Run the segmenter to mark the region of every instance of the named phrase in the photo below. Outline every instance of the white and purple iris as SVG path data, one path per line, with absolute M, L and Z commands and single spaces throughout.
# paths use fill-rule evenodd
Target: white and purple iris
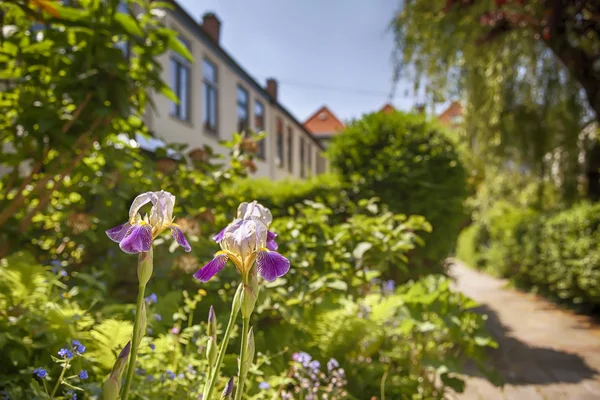
M 232 261 L 243 277 L 247 277 L 255 264 L 258 273 L 267 281 L 272 281 L 284 275 L 289 271 L 290 261 L 276 251 L 278 247 L 275 241 L 277 235 L 268 229 L 272 221 L 272 216 L 269 210 L 255 201 L 251 203 L 241 203 L 237 211 L 237 218 L 212 238 L 221 246 L 221 251 L 217 252 L 212 260 L 194 274 L 195 278 L 203 282 L 207 282 L 225 266 L 228 260 Z
M 168 192 L 164 191 L 157 192 L 148 192 L 138 195 L 134 200 L 130 208 L 129 215 L 129 221 L 116 227 L 106 231 L 106 233 L 110 239 L 118 243 L 120 247 L 124 252 L 132 254 L 149 251 L 152 245 L 152 241 L 166 229 L 170 228 L 173 237 L 182 248 L 187 252 L 191 251 L 191 247 L 182 232 L 177 225 L 173 223 L 173 210 L 175 202 L 175 196 Z M 149 203 L 153 204 L 149 215 L 147 214 L 142 218 L 139 211 L 142 207 Z

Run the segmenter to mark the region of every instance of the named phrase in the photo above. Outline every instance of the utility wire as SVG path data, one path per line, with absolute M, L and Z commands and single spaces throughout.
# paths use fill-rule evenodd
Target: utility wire
M 346 87 L 333 86 L 317 84 L 288 80 L 281 80 L 277 79 L 278 84 L 288 86 L 298 87 L 307 89 L 323 91 L 336 92 L 349 94 L 369 96 L 378 97 L 385 97 L 389 99 L 394 98 L 394 90 L 384 91 L 372 90 L 356 88 Z

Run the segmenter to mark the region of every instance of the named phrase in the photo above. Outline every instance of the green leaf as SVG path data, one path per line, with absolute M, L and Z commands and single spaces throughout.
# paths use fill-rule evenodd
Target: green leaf
M 348 286 L 346 282 L 339 280 L 335 280 L 337 281 L 327 282 L 325 286 L 333 289 L 345 291 L 348 289 Z
M 353 252 L 353 256 L 357 259 L 362 259 L 365 253 L 373 247 L 372 243 L 366 242 L 360 242 L 356 247 Z
M 179 100 L 177 96 L 169 86 L 165 85 L 162 85 L 160 89 L 160 93 L 162 94 L 170 100 L 176 103 L 177 104 L 179 104 Z
M 190 62 L 194 62 L 194 58 L 193 57 L 187 48 L 177 37 L 173 36 L 169 36 L 168 46 L 171 50 L 185 58 Z
M 126 32 L 132 36 L 138 36 L 140 37 L 144 35 L 143 31 L 139 27 L 136 20 L 131 16 L 127 14 L 121 13 L 116 13 L 114 19 Z

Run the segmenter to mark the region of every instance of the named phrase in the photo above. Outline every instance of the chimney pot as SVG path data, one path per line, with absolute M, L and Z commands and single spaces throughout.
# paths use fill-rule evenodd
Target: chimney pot
M 271 98 L 276 101 L 277 101 L 278 83 L 276 79 L 272 78 L 268 78 L 266 82 L 266 91 Z
M 209 13 L 204 14 L 203 19 L 202 28 L 204 31 L 215 43 L 219 43 L 221 23 L 217 16 L 213 13 L 209 12 Z

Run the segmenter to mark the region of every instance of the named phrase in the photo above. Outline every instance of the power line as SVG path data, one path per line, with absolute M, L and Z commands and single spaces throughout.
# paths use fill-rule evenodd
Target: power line
M 389 99 L 393 98 L 395 90 L 391 89 L 388 91 L 382 91 L 357 88 L 333 86 L 288 80 L 284 79 L 284 80 L 277 79 L 278 83 L 282 85 L 297 87 L 314 90 L 334 92 L 377 97 L 385 97 Z

